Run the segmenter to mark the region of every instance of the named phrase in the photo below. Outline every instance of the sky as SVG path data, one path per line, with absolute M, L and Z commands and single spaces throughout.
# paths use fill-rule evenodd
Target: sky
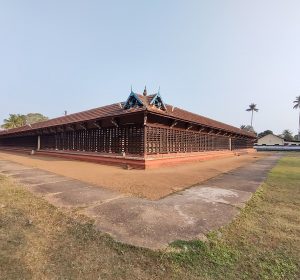
M 11 113 L 26 114 L 32 112 L 39 112 L 51 118 L 61 116 L 64 112 L 73 113 L 126 100 L 130 92 L 131 84 L 135 92 L 142 92 L 146 84 L 149 93 L 155 93 L 159 89 L 165 103 L 236 126 L 250 124 L 251 113 L 245 111 L 250 103 L 255 103 L 260 111 L 254 115 L 254 129 L 259 132 L 269 129 L 278 135 L 286 128 L 297 134 L 299 112 L 292 109 L 294 100 L 300 93 L 300 0 L 212 0 L 208 1 L 196 0 L 137 0 L 115 1 L 70 0 L 32 1 L 0 0 L 0 123 Z

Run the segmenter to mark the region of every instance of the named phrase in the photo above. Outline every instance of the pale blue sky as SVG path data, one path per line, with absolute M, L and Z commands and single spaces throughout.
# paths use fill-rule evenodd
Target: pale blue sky
M 292 102 L 300 92 L 300 0 L 212 0 L 208 1 L 194 0 L 178 0 L 76 1 L 30 1 L 0 0 L 0 122 L 11 113 L 40 112 L 50 117 L 61 116 L 65 109 L 70 113 L 122 101 L 127 98 L 132 83 L 134 91 L 142 91 L 145 83 L 150 93 L 155 92 L 160 84 L 164 102 L 237 126 L 250 123 L 250 114 L 244 110 L 254 101 L 260 110 L 254 117 L 254 127 L 258 132 L 268 129 L 278 133 L 287 128 L 297 133 L 298 112 L 292 109 Z

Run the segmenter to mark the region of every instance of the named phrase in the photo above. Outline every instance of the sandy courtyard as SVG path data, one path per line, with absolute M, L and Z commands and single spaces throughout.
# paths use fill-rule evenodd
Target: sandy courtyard
M 109 189 L 115 190 L 126 194 L 155 200 L 168 195 L 172 193 L 202 182 L 223 173 L 239 167 L 244 166 L 266 156 L 266 154 L 260 153 L 255 153 L 251 154 L 191 163 L 177 166 L 146 170 L 126 170 L 121 167 L 109 166 L 92 163 L 62 159 L 54 157 L 38 156 L 36 155 L 32 156 L 19 153 L 0 152 L 0 159 L 13 161 L 23 165 L 42 169 L 89 183 Z

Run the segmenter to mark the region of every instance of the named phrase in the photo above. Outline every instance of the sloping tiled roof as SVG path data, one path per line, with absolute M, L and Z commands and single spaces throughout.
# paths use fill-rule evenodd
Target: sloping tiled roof
M 45 128 L 69 124 L 89 121 L 107 117 L 111 117 L 143 111 L 147 111 L 177 119 L 188 121 L 210 127 L 225 130 L 229 132 L 232 132 L 251 137 L 255 137 L 255 135 L 235 127 L 204 117 L 170 105 L 166 105 L 167 110 L 161 110 L 150 104 L 151 101 L 155 95 L 149 95 L 145 96 L 140 94 L 136 94 L 144 106 L 123 110 L 124 102 L 117 103 L 68 115 L 24 126 L 16 128 L 0 131 L 0 135 L 5 135 Z
M 232 132 L 252 137 L 256 137 L 253 133 L 245 131 L 233 126 L 202 116 L 170 105 L 166 104 L 167 109 L 166 111 L 158 109 L 154 106 L 151 106 L 150 103 L 152 99 L 155 95 L 144 96 L 138 94 L 139 99 L 146 105 L 147 110 L 156 113 L 168 116 L 174 118 L 192 122 L 204 125 L 213 128 L 221 129 Z

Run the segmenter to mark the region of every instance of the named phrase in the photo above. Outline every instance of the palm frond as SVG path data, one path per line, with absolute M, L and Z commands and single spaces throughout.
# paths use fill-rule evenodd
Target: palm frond
M 245 110 L 248 111 L 254 111 L 256 112 L 260 109 L 256 108 L 257 104 L 252 103 L 248 106 L 250 107 Z
M 297 99 L 292 102 L 296 104 L 295 105 L 294 104 L 293 109 L 297 109 L 300 108 L 300 96 L 298 96 L 295 98 Z

